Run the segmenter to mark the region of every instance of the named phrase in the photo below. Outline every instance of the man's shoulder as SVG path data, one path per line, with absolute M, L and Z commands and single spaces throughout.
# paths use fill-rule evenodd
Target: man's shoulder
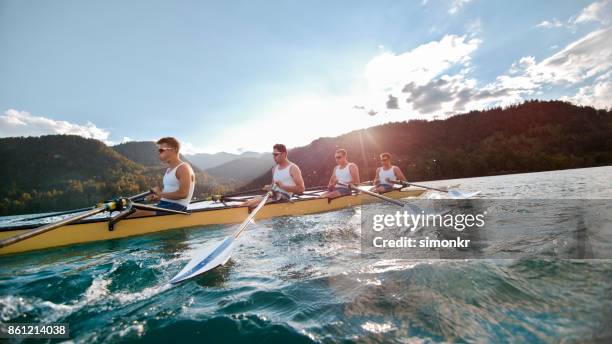
M 183 170 L 182 171 L 194 172 L 193 168 L 189 163 L 185 162 L 178 166 L 177 171 Z

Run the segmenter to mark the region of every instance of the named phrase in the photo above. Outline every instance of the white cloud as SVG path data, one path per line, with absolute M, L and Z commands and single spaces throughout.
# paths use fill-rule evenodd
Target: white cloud
M 507 74 L 498 76 L 493 82 L 481 86 L 476 79 L 471 78 L 470 54 L 477 48 L 479 41 L 472 45 L 466 44 L 465 37 L 454 38 L 459 42 L 455 47 L 463 45 L 463 49 L 459 49 L 447 59 L 440 59 L 436 56 L 449 56 L 430 48 L 440 46 L 442 41 L 425 44 L 407 53 L 387 56 L 383 59 L 371 61 L 369 67 L 377 63 L 380 69 L 370 68 L 370 70 L 385 71 L 374 76 L 389 76 L 377 79 L 372 76 L 368 79 L 383 80 L 382 85 L 389 85 L 391 81 L 405 84 L 400 92 L 391 93 L 393 97 L 397 97 L 399 107 L 417 114 L 426 116 L 439 115 L 447 115 L 494 106 L 503 106 L 520 102 L 527 96 L 542 94 L 543 89 L 558 86 L 566 87 L 591 82 L 595 79 L 595 84 L 583 86 L 575 96 L 571 97 L 577 103 L 600 107 L 609 104 L 610 77 L 612 65 L 612 28 L 592 32 L 570 44 L 558 52 L 538 63 L 533 56 L 527 56 L 512 64 Z M 447 70 L 460 65 L 462 70 L 453 75 L 438 75 Z M 425 49 L 428 53 L 418 54 Z
M 470 37 L 474 37 L 482 33 L 482 20 L 479 18 L 475 18 L 477 19 L 472 20 L 467 23 L 465 27 L 467 32 L 469 33 Z
M 372 59 L 366 66 L 366 78 L 372 90 L 389 92 L 402 87 L 408 83 L 413 82 L 420 85 L 425 84 L 455 64 L 464 64 L 469 61 L 471 53 L 477 49 L 481 41 L 475 38 L 468 40 L 466 36 L 446 35 L 439 41 L 434 41 L 421 45 L 410 51 L 400 54 L 395 54 L 391 52 L 386 52 Z
M 612 67 L 612 27 L 607 29 L 597 30 L 592 32 L 570 44 L 560 51 L 538 63 L 531 57 L 522 58 L 518 66 L 513 65 L 514 69 L 524 69 L 524 75 L 530 78 L 535 84 L 550 83 L 576 83 L 600 74 L 604 73 Z
M 199 147 L 198 147 L 190 142 L 183 142 L 185 143 L 181 143 L 181 154 L 191 155 L 200 153 L 204 153 L 208 151 Z M 218 151 L 213 151 L 216 152 Z
M 592 106 L 596 108 L 604 108 L 608 109 L 612 108 L 612 78 L 610 77 L 610 73 L 607 73 L 606 79 L 598 78 L 598 82 L 592 85 L 588 85 L 580 88 L 575 96 L 564 97 L 561 99 L 578 104 Z
M 0 115 L 0 137 L 31 136 L 38 136 L 52 134 L 69 134 L 106 141 L 110 133 L 102 128 L 98 128 L 95 124 L 88 122 L 84 125 L 75 124 L 65 121 L 59 121 L 40 116 L 36 116 L 24 111 L 19 111 L 12 109 L 5 111 L 4 115 Z
M 563 23 L 560 21 L 556 19 L 551 20 L 553 21 L 549 21 L 545 20 L 536 25 L 536 27 L 547 28 L 558 28 L 563 26 Z
M 603 24 L 608 24 L 611 22 L 612 10 L 612 0 L 601 0 L 603 1 L 598 1 L 591 4 L 582 10 L 575 19 L 570 22 L 577 24 L 591 22 L 599 22 Z
M 451 0 L 451 5 L 448 11 L 448 13 L 452 15 L 457 13 L 463 6 L 472 1 L 473 0 Z

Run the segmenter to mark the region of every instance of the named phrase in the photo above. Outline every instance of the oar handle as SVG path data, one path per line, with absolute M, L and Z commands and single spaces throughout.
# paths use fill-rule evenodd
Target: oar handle
M 413 186 L 431 190 L 447 193 L 449 192 L 448 190 L 440 189 L 426 186 L 412 183 L 406 181 L 394 180 L 390 182 L 392 182 L 396 184 L 399 184 L 407 187 L 408 186 Z
M 133 196 L 130 196 L 128 199 L 131 201 L 136 201 L 149 195 L 153 193 L 153 192 L 154 191 L 150 190 Z
M 189 212 L 181 211 L 154 206 L 137 203 L 132 203 L 132 207 L 133 207 L 137 209 L 153 211 L 157 211 L 175 214 L 190 215 L 190 213 Z
M 347 184 L 339 182 L 336 184 L 346 187 L 369 195 L 386 201 L 402 207 L 404 207 L 405 204 L 402 202 L 382 195 L 368 190 L 360 189 L 351 184 Z

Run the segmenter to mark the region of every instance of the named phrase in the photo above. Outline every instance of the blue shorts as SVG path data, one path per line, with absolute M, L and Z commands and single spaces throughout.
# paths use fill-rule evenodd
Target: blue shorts
M 351 195 L 352 193 L 352 192 L 349 188 L 338 186 L 336 186 L 334 191 L 338 192 L 340 195 L 341 196 Z
M 270 199 L 272 201 L 281 203 L 285 202 L 289 202 L 291 198 L 291 195 L 279 191 L 275 191 Z
M 378 185 L 378 187 L 382 187 L 384 188 L 384 192 L 388 192 L 393 190 L 394 188 L 394 186 L 393 185 L 385 184 L 382 184 Z
M 172 210 L 182 211 L 186 211 L 187 207 L 177 203 L 165 201 L 162 200 L 156 205 L 157 207 Z M 170 214 L 165 212 L 160 211 L 156 211 L 156 215 L 166 214 Z

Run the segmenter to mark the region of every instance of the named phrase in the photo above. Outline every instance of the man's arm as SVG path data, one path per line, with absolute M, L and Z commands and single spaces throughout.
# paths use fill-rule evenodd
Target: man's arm
M 407 181 L 406 177 L 404 175 L 399 167 L 395 166 L 394 165 L 394 170 L 395 174 L 398 178 L 398 180 L 403 181 Z
M 374 182 L 373 180 L 373 185 L 376 186 L 380 184 L 379 175 L 380 168 L 379 166 L 376 170 L 375 175 Z
M 355 185 L 359 184 L 360 182 L 360 178 L 358 168 L 356 164 L 355 163 L 351 163 L 350 167 L 349 165 L 349 170 L 351 174 L 352 184 Z
M 271 182 L 269 185 L 266 185 L 261 189 L 265 191 L 270 191 L 274 185 L 274 174 L 276 167 L 277 166 L 273 166 L 271 170 L 272 171 L 272 175 Z
M 336 184 L 335 171 L 337 167 L 336 165 L 332 171 L 329 182 L 328 183 L 328 187 L 334 186 Z
M 303 193 L 305 190 L 305 186 L 302 175 L 301 171 L 297 165 L 293 165 L 293 172 L 292 176 L 296 185 L 296 193 Z

